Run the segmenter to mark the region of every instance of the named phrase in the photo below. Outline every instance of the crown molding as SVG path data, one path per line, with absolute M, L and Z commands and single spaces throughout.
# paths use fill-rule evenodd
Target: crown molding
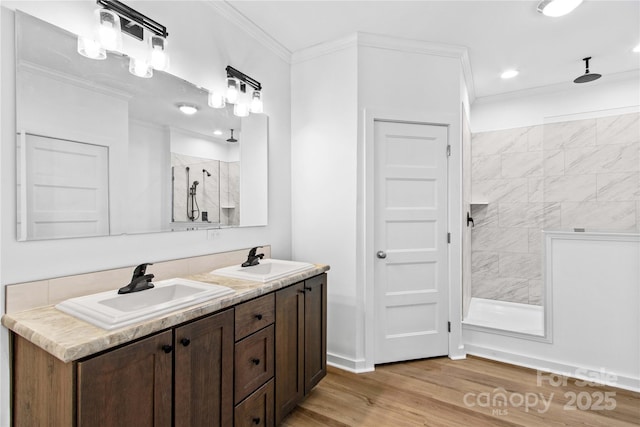
M 203 0 L 205 4 L 209 5 L 214 10 L 229 21 L 237 26 L 246 33 L 287 63 L 291 63 L 292 53 L 283 45 L 235 8 L 227 0 Z
M 453 45 L 401 38 L 364 32 L 357 32 L 349 35 L 312 46 L 292 53 L 291 64 L 297 64 L 355 46 L 359 46 L 399 51 L 404 52 L 459 59 L 471 104 L 475 99 L 475 87 L 467 48 L 463 46 Z
M 515 91 L 479 97 L 475 98 L 475 103 L 482 104 L 498 102 L 535 96 L 574 90 L 578 90 L 582 87 L 572 82 L 564 82 L 557 84 L 542 86 Z M 616 73 L 604 76 L 602 79 L 589 83 L 590 86 L 606 85 L 613 82 L 630 80 L 640 81 L 640 70 L 632 70 L 630 71 Z

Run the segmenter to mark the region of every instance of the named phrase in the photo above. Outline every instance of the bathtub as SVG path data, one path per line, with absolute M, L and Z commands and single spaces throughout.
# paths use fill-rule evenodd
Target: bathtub
M 544 308 L 541 306 L 487 299 L 473 297 L 470 301 L 468 313 L 467 317 L 463 321 L 463 328 L 484 329 L 488 329 L 497 332 L 501 331 L 538 336 L 544 336 Z

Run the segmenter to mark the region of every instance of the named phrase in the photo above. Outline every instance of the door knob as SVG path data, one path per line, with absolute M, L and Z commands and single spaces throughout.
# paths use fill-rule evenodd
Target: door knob
M 381 250 L 376 253 L 377 258 L 382 259 L 386 258 L 387 254 L 383 251 Z

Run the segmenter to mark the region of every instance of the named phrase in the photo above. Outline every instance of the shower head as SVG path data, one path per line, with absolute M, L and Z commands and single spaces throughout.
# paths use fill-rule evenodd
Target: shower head
M 210 174 L 206 169 L 203 169 L 202 172 L 207 174 L 208 178 L 209 177 L 211 176 L 211 172 Z
M 192 186 L 194 187 L 192 188 L 196 188 L 199 183 L 198 181 L 194 181 Z
M 584 62 L 585 60 L 585 74 L 580 76 L 575 79 L 574 78 L 574 83 L 584 83 L 593 81 L 599 79 L 601 76 L 601 74 L 593 73 L 589 73 L 589 61 L 591 57 L 582 58 Z
M 238 141 L 238 140 L 233 137 L 233 131 L 235 130 L 231 129 L 231 134 L 230 138 L 226 140 L 226 141 L 230 143 L 234 143 Z

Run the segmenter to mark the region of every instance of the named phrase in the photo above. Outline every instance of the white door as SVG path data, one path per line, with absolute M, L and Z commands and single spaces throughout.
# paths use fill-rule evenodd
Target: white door
M 26 183 L 23 195 L 26 201 L 25 224 L 27 239 L 45 239 L 55 237 L 71 237 L 109 235 L 108 151 L 107 147 L 27 134 L 25 140 L 24 176 Z
M 375 364 L 444 355 L 448 354 L 448 302 L 447 171 L 447 128 L 443 126 L 399 122 L 375 121 L 375 238 L 375 279 L 376 321 Z

